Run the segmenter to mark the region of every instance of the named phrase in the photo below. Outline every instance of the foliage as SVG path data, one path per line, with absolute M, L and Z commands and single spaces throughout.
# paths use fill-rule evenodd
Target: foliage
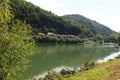
M 116 34 L 111 34 L 109 37 L 110 41 L 113 43 L 118 43 L 118 35 Z
M 0 72 L 2 72 L 2 74 L 6 73 L 6 75 L 4 75 L 4 78 L 2 75 L 3 80 L 5 78 L 5 80 L 10 80 L 14 79 L 17 75 L 17 72 L 22 71 L 24 71 L 27 67 L 28 59 L 27 57 L 32 54 L 33 45 L 30 40 L 29 33 L 27 27 L 28 29 L 27 25 L 24 24 L 17 21 L 18 22 L 13 23 L 10 30 L 8 28 L 7 30 L 6 28 L 7 31 L 3 32 L 0 34 L 0 59 L 1 63 L 0 65 L 1 67 Z M 8 29 L 9 30 L 9 33 L 8 31 Z
M 37 36 L 37 35 L 32 38 L 38 43 L 82 43 L 86 42 L 86 39 L 82 38 L 84 39 L 80 39 L 79 37 L 74 38 L 66 37 L 68 36 L 64 37 L 60 36 L 62 37 L 58 36 L 47 36 L 49 35 L 41 36 Z
M 77 72 L 75 70 L 71 70 L 67 68 L 66 69 L 62 69 L 59 73 L 55 72 L 51 71 L 53 72 L 48 72 L 47 75 L 46 74 L 44 78 L 39 78 L 39 80 L 65 80 L 63 79 L 71 76 L 75 74 Z M 33 78 L 32 80 L 38 80 L 34 78 Z
M 25 70 L 27 67 L 28 60 L 28 56 L 32 54 L 33 52 L 34 47 L 33 47 L 34 45 L 32 41 L 31 42 L 31 37 L 29 35 L 31 34 L 31 30 L 29 25 L 27 25 L 20 21 L 16 20 L 13 19 L 13 15 L 11 14 L 11 10 L 12 10 L 9 5 L 9 0 L 2 0 L 0 3 L 0 11 L 1 9 L 0 18 L 0 80 L 15 80 L 16 76 L 18 76 L 17 74 L 19 73 L 20 75 L 20 72 Z
M 67 75 L 72 75 L 76 73 L 75 70 L 70 70 L 66 68 L 67 69 L 62 69 L 60 72 L 61 75 L 65 77 Z
M 109 37 L 110 41 L 113 43 L 118 43 L 116 44 L 120 45 L 120 33 L 116 33 L 118 34 L 111 34 Z
M 69 34 L 78 35 L 82 33 L 83 33 L 88 36 L 90 36 L 88 37 L 92 36 L 91 32 L 89 31 L 90 30 L 83 27 L 82 26 L 82 25 L 74 23 L 68 20 L 58 16 L 54 14 L 49 11 L 49 12 L 36 6 L 29 2 L 27 2 L 23 0 L 11 0 L 11 5 L 14 11 L 15 17 L 16 19 L 25 20 L 26 20 L 26 22 L 32 26 L 32 29 L 34 33 L 43 32 L 43 33 L 52 32 L 62 34 Z
M 118 43 L 120 47 L 120 33 L 118 33 Z
M 95 62 L 89 61 L 89 60 L 85 62 L 81 68 L 80 71 L 83 71 L 88 70 L 94 67 L 95 66 Z
M 61 75 L 61 74 L 54 72 L 48 72 L 48 76 L 47 74 L 44 79 L 39 79 L 42 80 L 62 80 L 63 78 Z
M 0 25 L 5 24 L 5 23 L 10 21 L 11 19 L 12 17 L 13 19 L 13 16 L 10 11 L 11 8 L 10 7 L 8 4 L 9 4 L 9 0 L 1 0 L 0 3 Z
M 104 37 L 102 35 L 98 34 L 96 34 L 95 37 L 95 42 L 100 43 L 98 44 L 102 44 L 104 41 Z

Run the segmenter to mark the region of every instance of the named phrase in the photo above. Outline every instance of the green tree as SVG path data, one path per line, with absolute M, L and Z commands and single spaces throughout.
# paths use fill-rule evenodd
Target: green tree
M 11 14 L 11 10 L 12 10 L 9 5 L 9 0 L 0 0 L 0 80 L 15 80 L 15 78 L 19 75 L 16 73 L 19 73 L 23 71 L 28 67 L 27 64 L 29 61 L 28 56 L 32 55 L 33 53 L 34 45 L 32 41 L 30 36 L 31 32 L 30 26 L 23 23 L 23 22 L 16 20 L 13 19 L 13 15 Z
M 120 33 L 118 33 L 118 43 L 120 47 Z
M 118 35 L 116 34 L 111 34 L 109 37 L 110 41 L 113 43 L 118 43 Z
M 95 38 L 96 42 L 100 43 L 101 45 L 104 41 L 104 37 L 100 34 L 96 34 Z

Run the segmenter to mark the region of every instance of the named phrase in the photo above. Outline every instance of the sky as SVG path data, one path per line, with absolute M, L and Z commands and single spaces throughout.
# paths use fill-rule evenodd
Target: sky
M 27 0 L 25 1 L 31 2 L 36 5 L 39 6 L 44 9 L 52 12 L 59 16 L 65 15 L 68 14 L 79 14 L 84 16 L 88 18 L 96 21 L 106 26 L 107 26 L 113 30 L 117 31 L 118 33 L 120 30 L 120 0 Z

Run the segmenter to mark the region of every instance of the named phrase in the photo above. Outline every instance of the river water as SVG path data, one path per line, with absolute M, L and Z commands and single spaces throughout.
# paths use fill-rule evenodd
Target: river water
M 102 46 L 88 45 L 71 44 L 39 44 L 41 45 L 37 46 L 37 54 L 36 54 L 30 58 L 31 62 L 30 63 L 31 67 L 23 73 L 22 72 L 23 76 L 22 78 L 19 78 L 19 80 L 26 80 L 31 78 L 35 76 L 35 77 L 40 75 L 41 74 L 45 73 L 45 72 L 53 70 L 58 71 L 65 66 L 71 68 L 71 69 L 74 68 L 80 68 L 80 66 L 88 60 L 102 62 L 104 62 L 110 59 L 112 59 L 120 54 L 119 50 L 116 48 L 107 46 L 107 47 Z

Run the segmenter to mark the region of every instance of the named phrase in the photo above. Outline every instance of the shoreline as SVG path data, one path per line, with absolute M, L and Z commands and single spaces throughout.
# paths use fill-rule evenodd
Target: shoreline
M 52 72 L 61 73 L 59 72 L 63 69 L 68 69 L 72 71 L 73 70 L 80 70 L 80 67 L 76 68 L 77 69 L 65 66 L 61 66 L 61 67 L 54 68 L 50 71 L 46 71 L 37 75 L 33 77 L 35 80 L 40 80 L 38 79 L 43 78 L 49 73 L 47 72 Z M 116 52 L 103 58 L 104 59 L 98 59 L 97 61 L 93 61 L 100 64 L 106 62 L 110 60 L 112 60 L 116 59 L 116 56 L 117 58 L 120 54 L 120 51 Z

